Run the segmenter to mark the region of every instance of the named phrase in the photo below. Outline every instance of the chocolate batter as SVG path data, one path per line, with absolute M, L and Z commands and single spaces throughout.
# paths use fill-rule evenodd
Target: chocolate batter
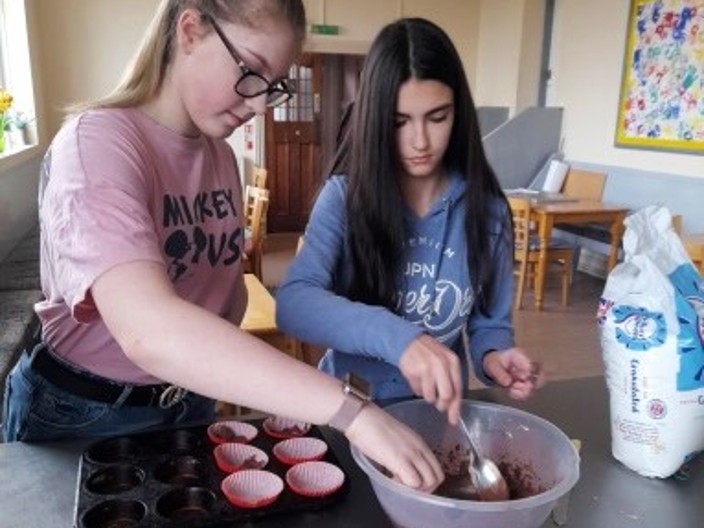
M 463 500 L 490 500 L 494 497 L 488 496 L 480 497 L 472 483 L 468 470 L 469 464 L 469 452 L 459 444 L 448 451 L 436 453 L 445 473 L 446 477 L 444 481 L 433 494 L 449 498 Z M 509 487 L 509 501 L 533 496 L 543 492 L 547 489 L 537 484 L 536 474 L 530 463 L 515 462 L 503 461 L 496 462 Z

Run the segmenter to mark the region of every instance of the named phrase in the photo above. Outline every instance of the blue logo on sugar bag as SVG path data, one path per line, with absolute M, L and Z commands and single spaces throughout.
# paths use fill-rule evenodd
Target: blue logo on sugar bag
M 667 333 L 666 323 L 662 313 L 651 312 L 641 307 L 623 305 L 613 308 L 613 314 L 616 339 L 628 349 L 636 351 L 646 351 L 651 348 L 660 346 L 665 342 Z
M 685 264 L 678 267 L 669 277 L 675 289 L 675 302 L 678 320 L 680 327 L 678 335 L 678 352 L 680 356 L 680 369 L 678 373 L 677 386 L 678 390 L 695 390 L 704 387 L 704 284 L 701 277 L 690 264 Z

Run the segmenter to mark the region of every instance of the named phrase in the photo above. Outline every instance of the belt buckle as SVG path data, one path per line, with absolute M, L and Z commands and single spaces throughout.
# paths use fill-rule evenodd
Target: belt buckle
M 161 392 L 158 401 L 159 408 L 167 409 L 179 403 L 187 394 L 189 390 L 174 385 L 170 385 Z

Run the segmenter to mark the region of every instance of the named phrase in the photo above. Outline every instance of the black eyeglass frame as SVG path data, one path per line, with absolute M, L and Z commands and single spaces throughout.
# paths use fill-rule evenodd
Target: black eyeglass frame
M 247 98 L 259 97 L 263 94 L 267 94 L 267 107 L 273 107 L 278 106 L 290 100 L 293 96 L 293 92 L 288 83 L 282 80 L 271 82 L 262 75 L 248 67 L 238 54 L 229 40 L 225 35 L 222 29 L 212 16 L 206 13 L 202 13 L 203 19 L 209 23 L 213 28 L 221 41 L 241 71 L 241 75 L 234 85 L 234 91 L 242 97 Z M 266 86 L 266 88 L 250 93 L 243 93 L 240 89 L 241 84 L 249 77 L 254 77 L 261 80 Z

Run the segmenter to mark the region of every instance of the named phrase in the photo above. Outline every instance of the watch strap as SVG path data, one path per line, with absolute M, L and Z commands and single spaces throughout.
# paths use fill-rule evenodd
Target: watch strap
M 345 391 L 344 401 L 338 410 L 329 421 L 329 425 L 339 431 L 344 433 L 368 401 L 359 397 L 351 391 Z

